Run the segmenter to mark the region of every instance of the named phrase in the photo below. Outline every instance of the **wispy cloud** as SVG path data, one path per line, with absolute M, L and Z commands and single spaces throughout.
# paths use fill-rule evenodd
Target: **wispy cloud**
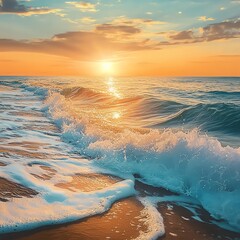
M 234 20 L 230 20 L 218 23 L 210 24 L 202 28 L 186 30 L 177 32 L 163 32 L 159 34 L 162 35 L 168 38 L 168 40 L 163 42 L 158 43 L 161 45 L 169 45 L 194 43 L 212 41 L 224 39 L 225 41 L 226 39 L 239 38 L 240 36 L 240 20 L 236 19 Z
M 211 21 L 216 20 L 214 18 L 205 16 L 201 16 L 197 18 L 199 21 L 205 21 L 203 22 L 207 21 Z
M 0 14 L 15 14 L 23 16 L 39 15 L 44 14 L 48 14 L 52 13 L 59 14 L 61 11 L 61 9 L 55 9 L 44 7 L 28 7 L 23 4 L 20 3 L 16 0 L 1 0 L 0 3 Z
M 110 58 L 116 55 L 121 52 L 142 50 L 147 49 L 153 48 L 145 42 L 140 41 L 138 42 L 131 42 L 123 43 L 117 42 L 112 39 L 107 38 L 104 33 L 90 32 L 67 32 L 65 33 L 56 35 L 50 39 L 46 39 L 31 41 L 20 41 L 8 39 L 0 39 L 0 52 L 20 51 L 23 52 L 34 52 L 43 53 L 62 56 L 68 57 L 73 59 L 84 60 L 88 61 L 91 60 L 97 60 L 105 58 Z
M 157 34 L 153 31 L 148 31 L 150 27 L 157 26 L 163 24 L 165 24 L 165 22 L 153 20 L 152 19 L 140 18 L 128 18 L 124 16 L 119 16 L 121 17 L 114 18 L 113 20 L 106 23 L 96 25 L 95 30 L 95 32 L 103 34 L 107 37 L 119 42 L 124 42 L 135 41 L 142 41 L 146 42 L 147 39 L 148 43 L 148 44 L 153 45 L 153 44 L 152 40 L 150 43 L 150 38 L 156 35 Z
M 136 34 L 141 32 L 142 31 L 138 28 L 133 26 L 126 25 L 122 25 L 106 24 L 96 25 L 96 31 L 99 32 L 106 34 L 118 34 L 131 35 Z
M 84 17 L 80 19 L 81 22 L 85 24 L 91 24 L 97 21 L 96 20 L 96 19 L 89 17 Z
M 37 52 L 68 57 L 70 58 L 82 60 L 98 60 L 104 58 L 110 58 L 120 53 L 124 52 L 146 50 L 154 49 L 158 50 L 168 45 L 192 44 L 196 43 L 227 39 L 240 38 L 240 19 L 234 19 L 208 25 L 204 27 L 195 29 L 189 29 L 181 31 L 175 31 L 163 32 L 156 34 L 151 38 L 146 37 L 144 30 L 141 26 L 147 26 L 157 24 L 156 21 L 149 19 L 129 19 L 125 17 L 121 17 L 110 21 L 112 22 L 97 25 L 90 31 L 86 31 L 68 32 L 55 35 L 50 39 L 44 39 L 28 41 L 22 41 L 7 39 L 0 39 L 0 52 L 18 51 L 27 52 Z M 91 18 L 83 18 L 78 21 L 88 22 L 90 23 L 95 20 Z M 157 23 L 162 25 L 162 22 Z
M 73 1 L 69 1 L 65 3 L 72 5 L 77 8 L 80 9 L 81 12 L 97 12 L 98 10 L 96 9 L 97 5 L 98 4 L 94 4 L 89 2 L 79 2 Z
M 131 26 L 138 25 L 142 25 L 146 26 L 153 25 L 158 25 L 165 24 L 167 23 L 163 21 L 159 21 L 148 18 L 128 18 L 124 16 L 120 16 L 120 17 L 114 19 L 111 23 L 114 24 L 131 25 Z
M 111 39 L 116 42 L 122 43 L 141 42 L 146 47 L 152 48 L 153 46 L 157 44 L 157 42 L 151 38 L 156 37 L 158 26 L 159 25 L 165 24 L 165 22 L 153 20 L 152 19 L 140 18 L 128 18 L 124 16 L 120 16 L 106 23 L 96 25 L 95 29 L 94 31 L 98 33 L 104 34 L 106 37 Z M 152 28 L 156 27 L 156 29 Z

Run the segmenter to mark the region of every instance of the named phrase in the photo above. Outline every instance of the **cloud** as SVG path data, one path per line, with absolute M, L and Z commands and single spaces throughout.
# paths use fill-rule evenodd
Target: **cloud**
M 65 3 L 72 5 L 77 8 L 79 8 L 81 12 L 97 12 L 98 10 L 96 8 L 97 4 L 93 4 L 88 2 L 82 2 L 70 1 Z
M 96 22 L 96 19 L 89 17 L 84 17 L 80 19 L 81 22 L 85 24 L 90 24 Z
M 61 9 L 57 9 L 45 8 L 38 8 L 28 7 L 23 4 L 21 4 L 16 0 L 0 0 L 0 14 L 15 14 L 25 16 L 37 15 L 53 13 L 58 13 L 62 10 Z
M 168 40 L 169 41 L 160 42 L 159 45 L 165 45 L 182 44 L 193 43 L 211 41 L 226 39 L 239 38 L 240 36 L 240 20 L 238 19 L 236 20 L 231 20 L 223 22 L 211 24 L 206 26 L 202 28 L 187 30 L 176 32 L 166 32 L 160 33 L 160 35 L 167 36 Z
M 189 39 L 187 40 L 192 39 L 194 39 L 194 35 L 193 31 L 189 30 L 190 31 L 183 31 L 179 32 L 176 34 L 170 36 L 171 39 L 176 40 L 184 40 Z
M 106 34 L 118 34 L 131 35 L 136 34 L 141 32 L 142 31 L 138 28 L 133 26 L 125 25 L 120 25 L 106 24 L 96 25 L 96 32 L 100 32 Z
M 32 52 L 43 53 L 62 56 L 68 57 L 74 59 L 85 61 L 90 61 L 103 59 L 110 58 L 116 56 L 122 52 L 130 51 L 134 51 L 155 48 L 149 45 L 146 41 L 133 42 L 123 43 L 117 42 L 112 39 L 107 38 L 103 33 L 91 32 L 65 32 L 67 33 L 58 34 L 54 36 L 50 39 L 37 40 L 33 41 L 20 41 L 8 39 L 0 39 L 0 52 L 18 51 L 23 52 Z
M 154 37 L 154 41 L 150 38 L 146 38 L 143 31 L 136 22 L 148 22 L 143 19 L 139 20 L 134 19 L 126 19 L 120 22 L 125 22 L 125 24 L 120 24 L 108 23 L 96 25 L 96 28 L 89 32 L 80 31 L 76 32 L 68 32 L 55 35 L 49 39 L 42 39 L 29 41 L 23 40 L 0 39 L 0 52 L 9 52 L 11 51 L 44 53 L 48 54 L 57 55 L 84 61 L 92 61 L 114 57 L 125 52 L 148 50 L 158 50 L 164 46 L 171 45 L 195 43 L 219 40 L 220 39 L 225 39 L 240 38 L 240 20 L 231 20 L 218 23 L 210 24 L 202 28 L 192 29 L 176 32 L 164 32 L 157 34 L 163 35 L 157 40 L 156 34 Z
M 224 58 L 240 58 L 240 55 L 216 55 L 214 56 L 211 57 Z
M 216 20 L 214 18 L 203 16 L 201 16 L 196 19 L 200 21 L 205 21 L 203 22 L 207 21 L 211 21 Z
M 230 20 L 232 21 L 227 21 L 219 23 L 211 24 L 203 28 L 202 29 L 202 36 L 200 36 L 200 38 L 207 41 L 211 41 L 221 39 L 225 39 L 236 38 L 240 37 L 240 20 Z
M 116 18 L 111 22 L 109 23 L 116 24 L 129 25 L 134 26 L 139 25 L 144 26 L 157 25 L 166 24 L 166 22 L 153 20 L 154 19 L 137 18 L 128 18 L 124 16 L 119 16 L 121 17 Z
M 150 30 L 146 31 L 146 29 L 156 25 L 163 24 L 166 22 L 156 21 L 151 19 L 139 18 L 128 18 L 124 16 L 120 16 L 107 23 L 96 25 L 95 32 L 101 33 L 105 34 L 108 38 L 111 38 L 116 40 L 120 42 L 126 42 L 130 40 L 131 41 L 134 39 L 139 41 L 140 39 L 143 41 L 152 37 L 156 35 L 155 31 Z M 148 42 L 152 45 L 153 43 Z
M 83 24 L 92 24 L 97 21 L 96 20 L 96 19 L 89 17 L 83 17 L 79 19 L 73 19 L 63 16 L 62 20 L 63 19 L 65 21 L 70 22 L 68 23 L 78 24 L 82 23 Z

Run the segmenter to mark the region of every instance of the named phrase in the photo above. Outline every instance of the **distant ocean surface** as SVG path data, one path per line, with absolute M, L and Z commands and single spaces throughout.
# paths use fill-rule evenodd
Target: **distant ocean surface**
M 1 111 L 0 138 L 8 140 L 13 137 L 12 130 L 18 139 L 26 133 L 18 122 L 17 113 L 14 118 L 10 113 L 22 110 L 26 112 L 33 111 L 43 113 L 47 120 L 38 119 L 40 125 L 46 125 L 38 129 L 39 139 L 41 134 L 46 133 L 48 124 L 52 124 L 60 129 L 60 133 L 50 137 L 58 137 L 61 143 L 57 142 L 59 149 L 72 148 L 71 153 L 77 154 L 91 162 L 84 167 L 113 173 L 118 176 L 135 181 L 133 176 L 137 176 L 141 181 L 154 186 L 163 187 L 198 202 L 207 210 L 220 226 L 240 232 L 240 77 L 216 77 L 212 78 L 204 77 L 144 77 L 132 78 L 106 77 L 96 78 L 68 77 L 0 77 L 0 101 Z M 8 170 L 0 170 L 5 177 L 24 184 L 41 192 L 49 191 L 27 177 L 26 172 L 30 170 L 25 168 L 16 176 L 9 164 Z M 55 170 L 64 176 L 62 168 L 66 168 L 78 160 L 67 161 L 65 165 L 58 165 L 55 158 Z M 123 188 L 123 193 L 120 197 L 131 195 L 131 184 L 127 181 Z M 11 231 L 9 223 L 0 216 L 2 226 L 6 226 L 6 231 Z M 51 220 L 35 217 L 36 225 L 40 223 L 45 224 Z M 22 219 L 20 228 L 28 228 L 27 220 Z M 66 216 L 62 216 L 58 213 L 56 218 L 65 221 Z M 45 194 L 38 204 L 44 206 Z M 18 165 L 26 164 L 25 160 L 16 161 Z M 21 115 L 21 121 L 28 121 L 26 116 Z M 51 160 L 44 160 L 44 164 L 51 164 Z M 5 157 L 4 162 L 9 163 L 9 159 Z M 73 171 L 71 166 L 66 172 Z M 54 201 L 48 203 L 54 205 Z M 68 216 L 72 216 L 71 210 Z M 18 219 L 10 219 L 14 222 Z

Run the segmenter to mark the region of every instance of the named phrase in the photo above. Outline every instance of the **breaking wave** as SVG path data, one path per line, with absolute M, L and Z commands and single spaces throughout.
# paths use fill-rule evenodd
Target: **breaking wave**
M 239 173 L 240 165 L 240 148 L 233 148 L 229 146 L 223 147 L 219 141 L 202 134 L 196 129 L 187 132 L 183 131 L 175 131 L 169 128 L 165 130 L 124 127 L 118 124 L 114 124 L 92 115 L 86 114 L 86 111 L 81 112 L 81 107 L 76 109 L 70 98 L 66 97 L 59 93 L 52 93 L 47 100 L 45 109 L 62 131 L 62 139 L 78 147 L 80 153 L 91 157 L 96 164 L 109 169 L 120 174 L 136 174 L 140 176 L 142 180 L 147 182 L 155 186 L 160 186 L 182 194 L 190 196 L 198 200 L 206 210 L 210 212 L 213 217 L 227 221 L 230 225 L 238 229 L 240 225 L 240 215 L 235 213 L 240 212 L 239 204 L 240 188 L 240 177 Z M 220 109 L 226 109 L 226 105 L 219 105 L 208 107 L 200 106 L 196 106 L 195 112 L 201 109 L 206 113 L 205 118 L 211 113 L 219 114 Z M 229 115 L 233 113 L 238 114 L 234 106 L 228 106 Z M 192 115 L 188 111 L 184 114 Z

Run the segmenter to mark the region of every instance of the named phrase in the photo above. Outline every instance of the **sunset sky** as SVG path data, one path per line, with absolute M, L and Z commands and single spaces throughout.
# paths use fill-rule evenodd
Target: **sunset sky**
M 164 76 L 240 76 L 240 0 L 89 0 L 85 1 L 63 0 L 27 0 L 23 1 L 9 0 L 0 0 L 0 75 L 79 75 L 98 76 L 107 71 L 112 75 L 121 76 L 155 75 Z M 110 67 L 106 70 L 106 62 Z

